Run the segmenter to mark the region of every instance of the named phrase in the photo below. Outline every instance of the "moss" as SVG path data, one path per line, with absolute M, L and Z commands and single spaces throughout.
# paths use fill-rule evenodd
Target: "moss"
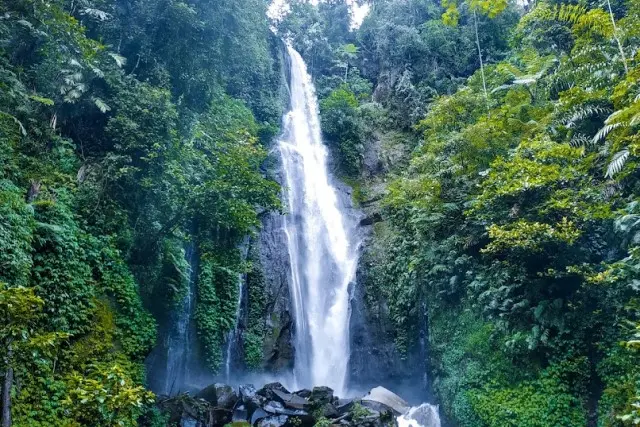
M 264 342 L 267 331 L 264 324 L 264 312 L 266 308 L 265 287 L 265 279 L 260 266 L 254 263 L 247 274 L 246 283 L 248 290 L 248 320 L 247 329 L 244 335 L 244 355 L 247 368 L 252 369 L 259 369 L 262 365 L 264 361 Z M 272 323 L 277 324 L 277 313 L 271 313 Z
M 206 364 L 212 371 L 216 372 L 220 369 L 222 362 L 222 347 L 224 343 L 225 337 L 235 324 L 236 304 L 238 297 L 239 263 L 231 264 L 232 260 L 217 256 L 212 253 L 207 253 L 202 257 L 198 279 L 198 289 L 195 316 L 199 339 L 203 346 Z M 230 266 L 225 266 L 224 261 Z
M 361 205 L 366 199 L 366 190 L 364 189 L 364 185 L 360 179 L 346 176 L 341 177 L 341 179 L 344 183 L 348 185 L 352 190 L 351 196 L 353 205 L 357 207 Z

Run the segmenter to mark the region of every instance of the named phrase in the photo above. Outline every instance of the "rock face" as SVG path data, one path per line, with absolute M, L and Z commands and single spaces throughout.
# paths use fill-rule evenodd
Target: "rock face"
M 407 395 L 420 396 L 419 399 L 429 395 L 428 384 L 425 374 L 427 360 L 426 319 L 420 319 L 418 327 L 412 334 L 407 354 L 400 354 L 394 340 L 396 334 L 384 290 L 385 283 L 381 281 L 375 270 L 388 262 L 387 241 L 388 225 L 383 214 L 382 202 L 386 192 L 388 174 L 402 169 L 408 160 L 410 152 L 407 147 L 414 147 L 417 141 L 410 141 L 413 136 L 397 132 L 375 131 L 365 142 L 365 157 L 362 174 L 359 179 L 361 196 L 360 205 L 364 217 L 360 222 L 360 228 L 364 236 L 356 276 L 356 285 L 352 291 L 350 331 L 351 337 L 351 354 L 349 368 L 349 383 L 362 387 L 371 387 L 379 384 L 396 389 L 412 389 Z M 376 89 L 384 92 L 384 87 Z
M 270 383 L 258 390 L 251 385 L 241 385 L 237 391 L 223 384 L 214 384 L 200 391 L 193 397 L 186 394 L 158 401 L 158 408 L 169 415 L 169 422 L 182 427 L 222 427 L 232 422 L 236 425 L 249 424 L 254 427 L 312 427 L 320 421 L 336 425 L 364 427 L 373 427 L 394 426 L 396 415 L 406 402 L 389 391 L 380 387 L 372 390 L 364 399 L 339 399 L 333 395 L 333 390 L 327 387 L 317 387 L 310 391 L 290 392 L 279 383 Z
M 243 298 L 243 317 L 240 321 L 239 327 L 242 331 L 245 352 L 249 346 L 246 336 L 253 336 L 257 346 L 261 346 L 259 355 L 248 356 L 244 354 L 236 358 L 249 362 L 252 369 L 274 373 L 290 372 L 294 364 L 293 327 L 294 323 L 290 309 L 289 284 L 289 257 L 286 247 L 286 237 L 283 227 L 283 217 L 277 213 L 265 213 L 262 217 L 262 225 L 259 235 L 252 240 L 248 258 L 254 264 L 254 271 L 247 276 L 246 294 Z

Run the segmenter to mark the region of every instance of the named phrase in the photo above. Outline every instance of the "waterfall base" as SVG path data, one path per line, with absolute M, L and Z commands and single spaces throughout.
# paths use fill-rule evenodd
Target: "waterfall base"
M 215 384 L 207 387 L 193 396 L 186 394 L 160 401 L 158 405 L 161 410 L 169 415 L 169 422 L 180 426 L 221 427 L 230 423 L 246 423 L 256 427 L 284 427 L 288 426 L 313 427 L 320 421 L 350 427 L 379 427 L 388 426 L 391 421 L 396 420 L 398 427 L 440 427 L 440 423 L 437 406 L 425 404 L 410 409 L 404 400 L 390 391 L 380 387 L 371 390 L 365 397 L 359 398 L 342 399 L 334 395 L 333 390 L 327 387 L 315 387 L 311 390 L 302 390 L 291 393 L 281 384 L 275 381 L 257 390 L 251 385 L 242 385 L 235 389 L 227 385 Z

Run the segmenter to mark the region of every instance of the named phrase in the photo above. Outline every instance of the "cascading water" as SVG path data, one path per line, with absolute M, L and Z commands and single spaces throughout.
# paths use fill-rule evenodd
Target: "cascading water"
M 357 261 L 357 245 L 354 240 L 355 226 L 346 216 L 330 180 L 327 165 L 327 149 L 322 143 L 317 101 L 312 81 L 302 58 L 292 47 L 288 46 L 290 62 L 290 96 L 291 110 L 284 116 L 284 133 L 279 143 L 279 147 L 284 175 L 285 201 L 288 211 L 284 221 L 291 267 L 290 287 L 296 330 L 294 377 L 298 387 L 309 387 L 315 385 L 329 385 L 339 394 L 344 392 L 349 358 L 349 284 L 354 278 Z
M 397 418 L 398 427 L 441 427 L 441 423 L 439 415 L 438 406 L 433 405 L 426 403 L 419 406 L 411 408 L 407 413 Z
M 146 361 L 150 375 L 150 384 L 154 392 L 160 394 L 173 395 L 190 388 L 193 375 L 197 365 L 193 351 L 195 343 L 195 328 L 192 321 L 196 295 L 196 279 L 198 259 L 194 243 L 189 243 L 185 248 L 184 256 L 188 266 L 185 279 L 189 284 L 179 304 L 169 318 L 167 330 L 163 334 L 162 341 L 154 350 Z
M 231 378 L 231 366 L 233 354 L 232 352 L 234 344 L 236 343 L 238 334 L 238 329 L 240 314 L 243 290 L 245 279 L 244 275 L 240 274 L 238 276 L 238 296 L 236 305 L 235 322 L 234 327 L 229 333 L 227 337 L 227 347 L 225 353 L 226 354 L 225 361 L 225 378 L 228 383 Z

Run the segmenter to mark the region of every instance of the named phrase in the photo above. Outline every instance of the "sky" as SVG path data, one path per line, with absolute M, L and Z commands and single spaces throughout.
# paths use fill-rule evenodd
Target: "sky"
M 363 20 L 365 18 L 369 11 L 370 6 L 367 4 L 359 5 L 353 0 L 347 0 L 351 5 L 352 10 L 353 14 L 352 27 L 355 28 L 359 27 Z M 272 0 L 272 2 L 268 12 L 269 17 L 273 18 L 277 17 L 282 10 L 286 10 L 286 6 L 289 0 Z M 318 3 L 318 0 L 308 0 L 314 4 Z

